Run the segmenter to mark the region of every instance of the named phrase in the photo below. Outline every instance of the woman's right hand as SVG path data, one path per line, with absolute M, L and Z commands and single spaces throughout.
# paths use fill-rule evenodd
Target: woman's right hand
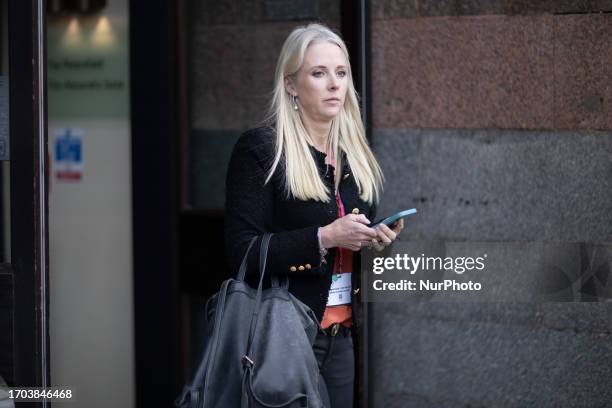
M 377 238 L 378 235 L 375 229 L 368 227 L 370 222 L 364 214 L 348 214 L 343 217 L 337 219 L 333 222 L 321 228 L 321 243 L 325 248 L 340 247 L 356 251 L 360 250 L 364 242 L 369 242 L 373 239 Z

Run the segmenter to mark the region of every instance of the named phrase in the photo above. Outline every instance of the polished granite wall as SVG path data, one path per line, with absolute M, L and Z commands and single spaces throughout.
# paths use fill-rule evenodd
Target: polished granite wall
M 380 211 L 383 215 L 403 208 L 416 207 L 420 212 L 408 221 L 400 240 L 413 241 L 472 242 L 473 254 L 480 254 L 478 242 L 517 243 L 557 242 L 574 243 L 612 242 L 612 133 L 601 131 L 568 132 L 564 131 L 403 129 L 374 131 L 373 145 L 388 180 Z M 370 353 L 372 390 L 375 407 L 526 407 L 605 406 L 612 398 L 608 379 L 612 372 L 612 303 L 494 303 L 487 302 L 427 303 L 371 303 L 372 339 Z M 523 273 L 506 269 L 486 272 L 503 274 L 494 279 L 502 290 L 512 291 L 516 285 L 515 276 Z M 506 263 L 521 268 L 521 253 L 508 251 Z M 610 294 L 610 262 L 598 278 Z
M 390 18 L 374 20 L 372 30 L 372 94 L 374 127 L 383 129 L 412 128 L 563 129 L 573 130 L 610 129 L 612 122 L 612 69 L 612 14 L 577 14 L 482 15 Z
M 610 1 L 378 1 L 372 1 L 372 63 L 373 147 L 387 178 L 381 214 L 416 206 L 420 213 L 409 221 L 401 240 L 592 243 L 612 241 L 612 114 L 612 70 L 612 26 Z M 527 407 L 608 406 L 612 398 L 608 379 L 612 373 L 612 303 L 378 303 L 372 304 L 371 385 L 374 407 Z M 609 267 L 601 280 L 609 288 Z

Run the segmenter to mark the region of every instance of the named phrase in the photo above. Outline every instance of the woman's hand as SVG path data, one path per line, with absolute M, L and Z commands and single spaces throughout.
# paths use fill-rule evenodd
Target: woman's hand
M 380 252 L 387 246 L 391 244 L 397 237 L 404 227 L 404 219 L 402 218 L 394 223 L 391 227 L 381 223 L 374 228 L 375 231 L 377 231 L 377 238 L 371 240 L 371 244 L 376 250 Z
M 340 247 L 349 249 L 354 251 L 358 251 L 362 247 L 364 242 L 368 243 L 376 239 L 379 235 L 376 230 L 367 226 L 370 222 L 364 214 L 348 214 L 321 228 L 321 243 L 325 248 Z

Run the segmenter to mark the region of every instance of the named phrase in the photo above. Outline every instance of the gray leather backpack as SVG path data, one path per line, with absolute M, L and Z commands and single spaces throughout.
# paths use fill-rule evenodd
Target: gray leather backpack
M 256 290 L 247 284 L 244 280 L 248 255 L 257 237 L 252 239 L 243 258 L 237 278 L 224 281 L 219 292 L 212 296 L 206 303 L 206 336 L 200 364 L 191 383 L 185 385 L 181 394 L 175 401 L 175 406 L 181 408 L 194 408 L 303 407 L 316 408 L 323 407 L 319 393 L 319 373 L 317 361 L 312 348 L 319 326 L 313 311 L 288 291 L 288 278 L 283 279 L 281 286 L 277 276 L 271 276 L 271 287 L 262 291 L 268 246 L 272 234 L 263 234 L 260 250 L 260 274 L 259 285 Z

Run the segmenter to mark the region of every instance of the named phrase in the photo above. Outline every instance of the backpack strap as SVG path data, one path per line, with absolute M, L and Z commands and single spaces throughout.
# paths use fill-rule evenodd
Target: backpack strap
M 254 236 L 251 240 L 243 257 L 237 276 L 237 281 L 244 281 L 246 275 L 247 263 L 248 256 L 253 245 L 258 237 L 259 236 Z M 271 275 L 271 279 L 272 287 L 279 287 L 279 281 L 277 275 Z M 282 282 L 282 288 L 287 289 L 289 285 L 288 278 L 286 275 Z M 260 252 L 260 272 L 261 270 L 261 261 L 262 263 L 261 250 Z M 266 254 L 268 249 L 269 244 L 266 244 Z M 263 235 L 270 235 L 270 239 L 273 234 L 269 233 Z M 265 263 L 265 256 L 263 259 Z M 263 237 L 262 239 L 262 245 L 263 243 Z
M 250 356 L 252 351 L 252 342 L 258 320 L 262 294 L 262 286 L 265 273 L 266 262 L 268 247 L 270 239 L 273 234 L 265 233 L 262 239 L 260 249 L 260 278 L 255 302 L 253 308 L 253 312 L 247 344 L 246 352 L 242 359 L 243 366 L 251 367 L 254 363 L 254 362 Z

